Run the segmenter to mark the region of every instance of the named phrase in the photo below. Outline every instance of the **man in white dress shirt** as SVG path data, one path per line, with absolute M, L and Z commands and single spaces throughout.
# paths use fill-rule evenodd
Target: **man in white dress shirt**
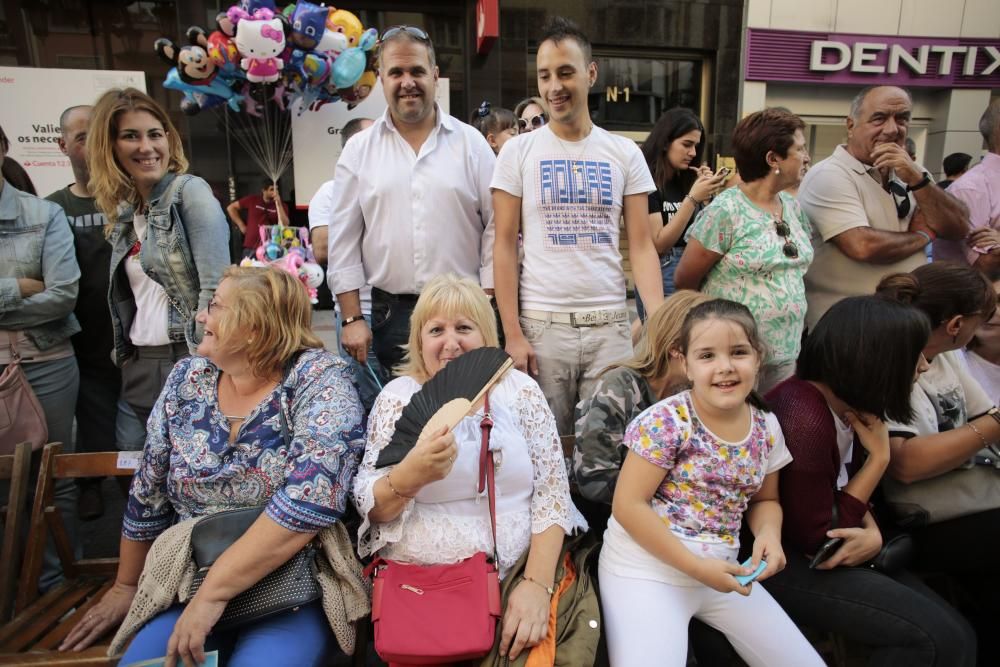
M 385 31 L 380 44 L 379 71 L 388 108 L 385 114 L 347 144 L 337 163 L 328 244 L 328 281 L 341 309 L 341 346 L 363 364 L 374 332 L 374 347 L 382 367 L 392 370 L 402 359 L 409 334 L 409 318 L 421 288 L 434 276 L 449 272 L 478 280 L 486 290 L 493 287 L 492 255 L 493 215 L 489 186 L 496 157 L 481 133 L 443 112 L 435 102 L 438 74 L 432 42 L 421 28 L 399 26 Z M 362 314 L 358 290 L 367 283 L 373 287 L 372 320 L 370 329 Z

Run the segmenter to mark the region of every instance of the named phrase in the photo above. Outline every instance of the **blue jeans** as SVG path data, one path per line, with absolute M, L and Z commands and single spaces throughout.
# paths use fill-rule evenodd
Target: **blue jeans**
M 668 297 L 676 291 L 674 280 L 674 276 L 677 266 L 685 248 L 683 247 L 673 247 L 660 257 L 660 264 L 664 299 Z M 636 304 L 640 320 L 644 322 L 647 314 L 637 293 Z
M 117 402 L 117 413 L 115 425 L 115 440 L 118 451 L 140 451 L 144 448 L 146 432 L 145 426 L 125 399 L 119 398 Z
M 289 611 L 225 633 L 212 633 L 207 637 L 205 651 L 220 650 L 220 663 L 232 667 L 271 667 L 275 665 L 319 666 L 325 663 L 327 657 L 337 650 L 335 640 L 319 602 L 293 611 Z M 151 620 L 137 633 L 119 662 L 120 667 L 139 661 L 159 658 L 166 655 L 168 642 L 176 623 L 184 609 L 184 605 L 174 605 Z

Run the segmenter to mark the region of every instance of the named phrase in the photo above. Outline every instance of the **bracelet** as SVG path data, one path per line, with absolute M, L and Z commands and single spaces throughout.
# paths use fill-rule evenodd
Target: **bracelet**
M 1000 425 L 1000 408 L 995 406 L 988 410 L 986 414 L 991 417 Z
M 390 489 L 395 496 L 401 499 L 410 500 L 414 498 L 414 496 L 408 496 L 400 493 L 393 485 L 390 478 L 391 471 L 384 476 Z
M 690 199 L 695 206 L 700 206 L 704 205 L 704 202 L 696 199 L 692 196 L 692 195 L 689 194 L 685 195 L 684 199 Z
M 984 448 L 989 448 L 989 444 L 985 437 L 979 429 L 970 421 L 964 424 L 974 431 L 980 439 Z
M 356 321 L 364 320 L 364 315 L 358 315 L 354 316 L 343 318 L 341 322 L 341 327 L 345 327 L 350 324 Z
M 532 583 L 542 588 L 547 592 L 550 597 L 555 593 L 553 586 L 547 586 L 540 582 L 526 575 L 521 575 L 521 579 Z
M 934 239 L 931 236 L 931 235 L 926 232 L 922 230 L 916 230 L 913 232 L 922 236 L 926 239 L 926 243 L 932 243 Z

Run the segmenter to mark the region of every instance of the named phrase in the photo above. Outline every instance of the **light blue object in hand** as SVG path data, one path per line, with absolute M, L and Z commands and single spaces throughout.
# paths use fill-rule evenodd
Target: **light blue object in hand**
M 763 573 L 767 566 L 766 561 L 762 559 L 755 571 L 747 575 L 735 575 L 735 578 L 741 586 L 745 586 L 752 582 Z M 742 567 L 750 567 L 752 564 L 752 558 L 749 558 L 742 563 Z

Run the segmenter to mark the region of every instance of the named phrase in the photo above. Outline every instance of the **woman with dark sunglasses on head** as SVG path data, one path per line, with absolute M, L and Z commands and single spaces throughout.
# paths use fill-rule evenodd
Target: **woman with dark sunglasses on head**
M 803 277 L 812 260 L 811 225 L 794 198 L 782 191 L 799 183 L 809 162 L 803 131 L 805 126 L 802 120 L 792 113 L 775 108 L 749 114 L 736 126 L 732 138 L 737 169 L 742 180 L 738 186 L 726 190 L 713 200 L 686 233 L 687 245 L 674 275 L 675 289 L 700 289 L 711 296 L 733 300 L 746 305 L 760 324 L 762 337 L 770 347 L 758 377 L 759 390 L 766 391 L 794 373 L 807 308 Z
M 540 128 L 547 123 L 548 117 L 541 98 L 536 96 L 523 99 L 515 106 L 514 113 L 517 120 L 518 133 L 526 133 Z
M 682 237 L 706 202 L 723 189 L 728 173 L 715 175 L 708 166 L 702 164 L 705 141 L 705 129 L 699 118 L 690 109 L 676 108 L 663 113 L 642 146 L 642 151 L 654 179 L 657 190 L 649 194 L 649 212 L 652 238 L 660 259 L 664 297 L 674 293 L 674 273 L 686 243 Z M 646 313 L 641 300 L 637 300 L 639 315 L 644 321 Z

